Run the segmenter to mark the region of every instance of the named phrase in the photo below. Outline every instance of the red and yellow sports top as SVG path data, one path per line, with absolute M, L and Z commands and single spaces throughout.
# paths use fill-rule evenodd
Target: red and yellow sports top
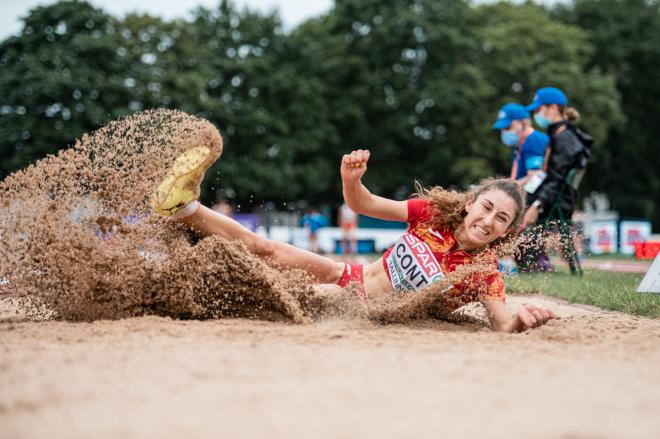
M 427 223 L 435 212 L 429 201 L 424 199 L 408 199 L 408 229 L 391 248 L 386 251 L 383 257 L 384 268 L 394 289 L 400 291 L 416 291 L 441 280 L 449 273 L 456 271 L 457 267 L 475 262 L 477 256 L 467 253 L 458 246 L 453 231 L 447 228 L 432 229 Z M 489 300 L 505 301 L 505 289 L 502 277 L 498 270 L 497 258 L 493 251 L 487 250 L 479 256 L 479 264 L 485 267 L 477 272 L 468 274 L 456 284 L 448 286 L 444 293 L 450 304 L 456 308 L 474 301 Z

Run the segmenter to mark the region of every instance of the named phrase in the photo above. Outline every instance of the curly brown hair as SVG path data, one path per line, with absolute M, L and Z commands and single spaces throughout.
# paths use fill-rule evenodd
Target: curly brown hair
M 474 201 L 481 195 L 490 191 L 499 190 L 511 197 L 514 201 L 516 206 L 515 216 L 509 227 L 513 230 L 517 230 L 522 221 L 526 206 L 525 193 L 519 184 L 514 180 L 506 178 L 488 178 L 480 181 L 478 186 L 464 192 L 447 189 L 437 186 L 430 188 L 424 188 L 417 183 L 416 187 L 417 191 L 416 196 L 429 201 L 436 212 L 428 222 L 430 227 L 447 227 L 455 231 L 462 225 L 464 219 L 467 214 L 466 205 L 468 201 Z M 499 240 L 493 244 L 498 244 Z

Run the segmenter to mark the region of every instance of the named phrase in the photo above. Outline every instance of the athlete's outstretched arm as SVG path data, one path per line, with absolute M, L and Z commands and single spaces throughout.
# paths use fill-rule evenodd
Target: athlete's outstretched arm
M 400 221 L 405 222 L 408 218 L 408 209 L 406 201 L 397 201 L 378 196 L 370 193 L 368 189 L 363 185 L 361 179 L 367 169 L 367 165 L 370 155 L 369 150 L 356 150 L 343 156 L 341 163 L 341 173 L 343 188 L 343 195 L 346 202 L 351 209 L 357 213 L 376 218 L 393 221 Z
M 500 332 L 521 332 L 533 328 L 541 326 L 551 319 L 557 318 L 553 311 L 542 306 L 529 304 L 524 304 L 518 312 L 516 316 L 512 317 L 502 302 L 495 300 L 484 300 L 482 303 L 486 309 L 491 324 L 494 330 Z

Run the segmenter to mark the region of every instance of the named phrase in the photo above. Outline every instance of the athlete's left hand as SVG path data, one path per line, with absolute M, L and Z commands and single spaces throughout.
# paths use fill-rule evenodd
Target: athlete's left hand
M 555 313 L 551 310 L 540 305 L 524 304 L 518 313 L 516 317 L 523 326 L 523 330 L 542 326 L 550 320 L 556 318 Z

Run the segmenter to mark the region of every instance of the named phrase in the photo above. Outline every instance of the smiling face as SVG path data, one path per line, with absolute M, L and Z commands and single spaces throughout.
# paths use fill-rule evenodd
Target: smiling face
M 481 194 L 473 201 L 468 201 L 465 206 L 467 213 L 463 222 L 463 227 L 458 237 L 461 244 L 467 251 L 481 248 L 511 232 L 510 227 L 517 214 L 517 206 L 513 198 L 503 191 L 498 189 L 494 189 Z

